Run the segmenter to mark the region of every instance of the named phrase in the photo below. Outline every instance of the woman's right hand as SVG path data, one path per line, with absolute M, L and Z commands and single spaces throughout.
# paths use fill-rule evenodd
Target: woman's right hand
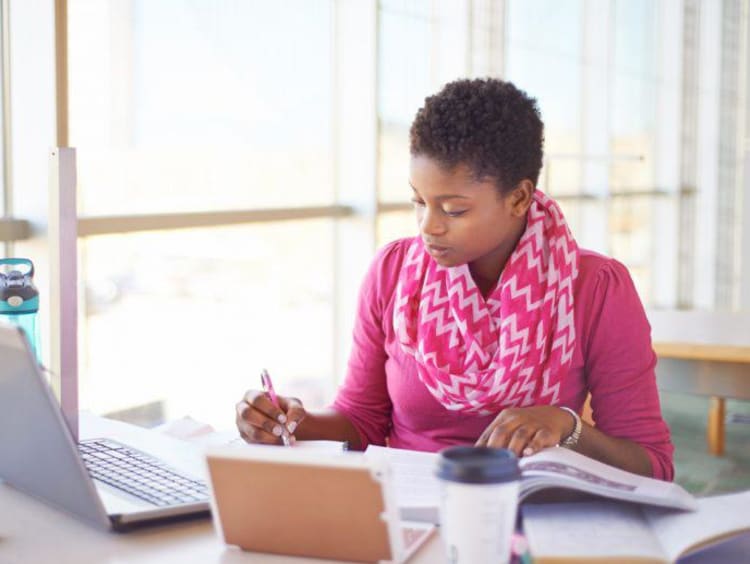
M 306 412 L 302 404 L 298 399 L 278 396 L 279 408 L 275 407 L 267 393 L 261 390 L 248 390 L 242 400 L 236 404 L 236 425 L 241 436 L 247 443 L 272 444 L 283 445 L 282 434 L 287 433 L 292 443 L 294 442 L 294 434 L 297 428 L 306 416 Z

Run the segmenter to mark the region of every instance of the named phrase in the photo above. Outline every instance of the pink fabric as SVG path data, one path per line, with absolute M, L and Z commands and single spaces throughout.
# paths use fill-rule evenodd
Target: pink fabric
M 528 213 L 526 228 L 502 272 L 499 282 L 485 299 L 473 279 L 467 264 L 448 268 L 438 265 L 428 253 L 420 238 L 415 238 L 408 249 L 406 260 L 399 274 L 394 315 L 394 329 L 403 350 L 416 359 L 419 378 L 431 393 L 446 409 L 486 415 L 497 412 L 504 407 L 559 403 L 560 386 L 569 368 L 575 343 L 573 285 L 578 273 L 578 247 L 556 202 L 537 189 Z
M 651 460 L 654 478 L 669 479 L 673 477 L 672 446 L 668 427 L 662 418 L 654 373 L 656 358 L 651 346 L 650 328 L 642 306 L 626 268 L 615 260 L 581 249 L 578 276 L 574 286 L 576 344 L 567 376 L 560 384 L 559 404 L 580 411 L 588 392 L 592 393 L 592 406 L 597 427 L 608 435 L 632 440 L 645 448 Z M 420 381 L 415 360 L 401 350 L 392 324 L 396 285 L 411 239 L 403 239 L 389 244 L 379 251 L 362 283 L 347 374 L 333 403 L 333 408 L 346 415 L 359 430 L 363 445 L 389 443 L 392 447 L 436 451 L 449 445 L 473 443 L 497 414 L 481 415 L 448 410 L 440 404 Z

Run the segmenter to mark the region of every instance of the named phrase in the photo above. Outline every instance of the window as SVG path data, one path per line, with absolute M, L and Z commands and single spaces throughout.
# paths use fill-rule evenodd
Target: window
M 670 24 L 654 3 L 648 1 L 584 3 L 530 2 L 511 0 L 508 4 L 508 78 L 537 98 L 545 125 L 545 165 L 540 185 L 560 201 L 580 245 L 611 255 L 627 264 L 645 304 L 667 306 L 676 303 L 676 261 L 666 260 L 657 245 L 675 245 L 678 181 L 678 162 L 666 157 L 679 151 L 679 137 L 663 133 L 676 130 L 666 111 L 657 121 L 660 100 L 676 99 L 679 86 L 670 73 L 675 59 L 664 63 L 657 55 L 657 39 L 668 47 L 674 36 L 667 28 Z
M 377 109 L 378 115 L 378 195 L 383 213 L 377 223 L 378 243 L 383 244 L 396 238 L 416 234 L 416 226 L 410 206 L 403 204 L 411 198 L 408 183 L 409 159 L 409 127 L 425 98 L 435 92 L 446 82 L 465 75 L 471 51 L 468 34 L 467 5 L 463 2 L 434 2 L 426 0 L 411 2 L 388 0 L 380 3 L 379 12 Z
M 545 186 L 554 187 L 554 194 L 574 194 L 581 192 L 582 172 L 580 156 L 584 149 L 582 142 L 582 31 L 583 11 L 581 2 L 575 1 L 562 3 L 549 0 L 530 2 L 511 0 L 507 6 L 507 66 L 506 77 L 538 101 L 545 127 L 545 144 L 546 166 L 543 181 Z
M 232 406 L 244 389 L 258 384 L 258 369 L 268 367 L 282 393 L 292 390 L 313 405 L 327 402 L 348 354 L 357 288 L 376 245 L 417 232 L 408 191 L 408 128 L 424 98 L 455 78 L 493 76 L 509 78 L 538 99 L 547 128 L 546 160 L 539 185 L 560 200 L 581 245 L 612 254 L 629 265 L 645 303 L 654 306 L 727 306 L 746 286 L 748 243 L 748 203 L 739 216 L 741 188 L 748 183 L 739 164 L 741 142 L 747 139 L 747 8 L 735 2 L 618 0 L 596 2 L 537 0 L 383 0 L 379 2 L 223 0 L 212 2 L 125 0 L 68 0 L 69 139 L 78 156 L 81 297 L 80 336 L 81 407 L 146 423 L 187 413 L 224 428 L 231 424 Z M 42 2 L 18 2 L 3 17 L 14 33 L 5 35 L 3 71 L 10 79 L 10 132 L 0 211 L 14 221 L 0 220 L 0 238 L 5 252 L 34 258 L 42 292 L 50 272 L 44 228 L 48 214 L 48 147 L 55 145 L 54 5 Z
M 83 221 L 118 215 L 124 233 L 83 234 L 80 261 L 85 297 L 80 323 L 80 407 L 150 423 L 187 414 L 225 428 L 233 423 L 233 406 L 244 390 L 259 385 L 259 368 L 268 367 L 280 392 L 304 393 L 309 406 L 328 402 L 333 381 L 333 218 L 170 230 L 167 223 L 141 232 L 138 221 L 144 215 L 329 206 L 334 203 L 332 107 L 332 2 L 275 3 L 233 0 L 206 3 L 135 0 L 131 2 L 69 0 L 70 142 L 78 154 L 79 211 Z
M 188 414 L 226 429 L 233 423 L 233 406 L 246 389 L 259 386 L 259 368 L 268 367 L 280 392 L 301 395 L 313 407 L 329 400 L 332 383 L 333 297 L 332 220 L 303 221 L 87 237 L 81 246 L 86 284 L 85 332 L 81 332 L 83 370 L 79 381 L 80 405 L 105 413 L 128 411 L 140 405 L 142 419 L 174 419 Z
M 85 216 L 321 205 L 333 203 L 331 135 L 331 6 L 329 2 L 272 3 L 260 1 L 223 0 L 218 2 L 146 1 L 129 2 L 69 0 L 70 143 L 78 149 L 79 211 Z

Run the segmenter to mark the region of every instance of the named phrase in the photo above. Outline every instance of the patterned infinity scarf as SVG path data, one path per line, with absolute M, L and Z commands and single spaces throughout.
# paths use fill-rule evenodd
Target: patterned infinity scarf
M 575 345 L 573 284 L 578 274 L 579 251 L 560 209 L 553 199 L 536 190 L 528 213 L 526 229 L 504 268 L 497 286 L 485 300 L 473 280 L 467 264 L 449 268 L 438 265 L 427 252 L 420 237 L 416 237 L 410 246 L 398 281 L 393 323 L 402 349 L 417 360 L 419 378 L 438 401 L 449 410 L 488 415 L 507 407 L 559 403 L 559 387 L 570 366 Z

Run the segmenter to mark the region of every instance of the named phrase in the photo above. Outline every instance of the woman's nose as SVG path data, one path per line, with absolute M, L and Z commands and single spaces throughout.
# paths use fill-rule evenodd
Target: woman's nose
M 446 227 L 444 220 L 438 212 L 429 210 L 427 207 L 422 212 L 419 218 L 420 229 L 422 233 L 429 235 L 437 235 L 445 233 Z

